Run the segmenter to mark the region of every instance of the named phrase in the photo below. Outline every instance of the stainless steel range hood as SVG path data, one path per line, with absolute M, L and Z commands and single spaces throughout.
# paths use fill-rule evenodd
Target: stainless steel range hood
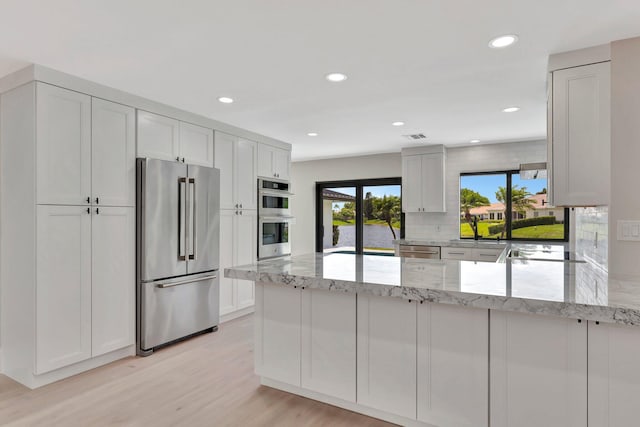
M 547 179 L 547 162 L 540 162 L 538 163 L 528 163 L 520 165 L 520 179 Z

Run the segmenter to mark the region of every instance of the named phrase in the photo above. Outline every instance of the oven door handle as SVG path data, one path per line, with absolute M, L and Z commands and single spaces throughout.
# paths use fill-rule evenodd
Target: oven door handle
M 295 224 L 295 217 L 291 216 L 260 216 L 259 219 L 260 223 L 269 222 L 269 223 L 274 222 L 280 222 L 278 223 L 284 222 L 292 224 Z
M 295 194 L 287 191 L 283 191 L 264 189 L 259 189 L 259 194 L 277 197 L 285 197 L 292 196 Z

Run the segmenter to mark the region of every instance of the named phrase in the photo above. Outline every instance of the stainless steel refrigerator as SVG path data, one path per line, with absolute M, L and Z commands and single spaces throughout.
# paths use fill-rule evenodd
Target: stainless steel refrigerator
M 219 169 L 181 164 L 176 162 L 139 158 L 137 162 L 137 266 L 138 282 L 137 339 L 139 355 L 149 355 L 155 348 L 200 332 L 216 330 L 219 322 L 219 200 L 220 178 Z

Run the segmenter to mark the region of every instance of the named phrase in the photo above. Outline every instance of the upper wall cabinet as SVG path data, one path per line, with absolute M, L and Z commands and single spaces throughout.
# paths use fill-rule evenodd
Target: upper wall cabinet
M 95 204 L 115 206 L 134 206 L 135 192 L 135 116 L 133 108 L 46 84 L 38 83 L 36 91 L 37 116 L 37 204 L 80 205 Z
M 99 99 L 92 98 L 92 149 L 91 180 L 93 204 L 113 206 L 135 206 L 135 110 L 127 106 Z
M 138 146 L 137 153 L 138 157 L 146 157 L 191 164 L 212 167 L 214 162 L 213 130 L 144 111 L 138 110 Z
M 445 193 L 445 151 L 443 146 L 437 146 L 417 149 L 402 149 L 402 208 L 403 212 L 446 212 Z
M 257 143 L 239 138 L 235 136 L 219 132 L 215 133 L 215 167 L 220 169 L 220 184 L 221 188 L 220 199 L 220 209 L 257 209 L 257 168 L 256 164 L 257 158 Z
M 263 144 L 259 144 L 258 149 L 258 176 L 266 178 L 275 178 L 283 180 L 289 180 L 290 176 L 290 151 Z
M 36 85 L 36 133 L 38 137 L 37 144 L 37 204 L 55 204 L 74 205 L 87 204 L 87 198 L 91 198 L 91 96 L 41 83 Z
M 605 205 L 609 204 L 610 184 L 610 109 L 611 99 L 610 76 L 610 61 L 559 70 L 551 73 L 551 95 L 549 99 L 549 152 L 548 159 L 551 163 L 550 194 L 550 203 L 559 206 L 588 206 Z

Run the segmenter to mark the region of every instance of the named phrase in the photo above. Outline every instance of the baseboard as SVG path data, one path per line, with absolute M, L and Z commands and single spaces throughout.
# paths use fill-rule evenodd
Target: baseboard
M 250 314 L 254 312 L 255 308 L 255 306 L 251 306 L 229 313 L 228 313 L 220 317 L 220 323 L 224 323 L 231 320 Z
M 267 378 L 261 376 L 261 384 L 266 386 L 321 402 L 344 409 L 392 423 L 408 427 L 438 427 L 434 425 L 425 423 L 412 419 L 392 414 L 356 403 L 347 401 L 291 385 Z

